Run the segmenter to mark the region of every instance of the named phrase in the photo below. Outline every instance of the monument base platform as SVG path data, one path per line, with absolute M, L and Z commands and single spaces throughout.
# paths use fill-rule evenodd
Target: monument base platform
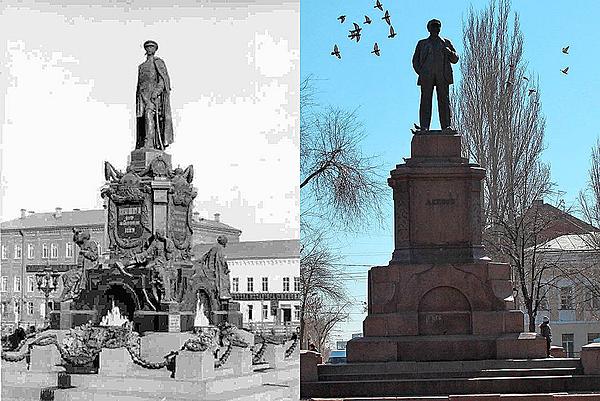
M 347 344 L 346 353 L 348 363 L 373 362 L 420 361 L 449 361 L 472 360 L 507 359 L 517 358 L 521 359 L 546 358 L 546 340 L 535 333 L 510 333 L 499 336 L 471 335 L 404 336 L 367 337 L 352 339 Z
M 515 401 L 528 400 L 553 401 L 552 393 L 586 393 L 599 391 L 600 376 L 584 374 L 581 361 L 576 358 L 547 358 L 543 359 L 508 359 L 500 360 L 417 362 L 412 361 L 396 362 L 331 364 L 316 364 L 317 375 L 310 380 L 302 380 L 301 385 L 301 398 L 334 398 L 338 400 L 345 398 L 378 400 L 384 397 L 394 397 L 394 399 L 419 400 L 424 396 L 423 401 L 444 400 L 494 401 L 507 400 Z M 566 400 L 596 400 L 599 396 L 582 395 L 576 398 L 559 398 Z

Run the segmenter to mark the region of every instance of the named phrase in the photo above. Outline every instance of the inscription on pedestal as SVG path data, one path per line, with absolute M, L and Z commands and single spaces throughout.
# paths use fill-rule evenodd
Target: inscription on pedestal
M 120 238 L 127 239 L 133 239 L 140 238 L 142 234 L 142 213 L 141 206 L 125 206 L 117 206 L 117 234 Z
M 173 239 L 182 242 L 187 239 L 188 231 L 187 220 L 188 222 L 188 207 L 175 205 L 171 205 L 171 214 L 170 216 L 171 220 L 170 222 L 171 232 Z
M 168 332 L 181 332 L 180 318 L 180 314 L 169 314 L 168 317 Z

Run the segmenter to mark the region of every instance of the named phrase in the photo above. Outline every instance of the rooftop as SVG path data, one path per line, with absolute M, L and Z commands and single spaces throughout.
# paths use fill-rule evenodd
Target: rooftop
M 541 251 L 600 251 L 600 232 L 589 232 L 591 233 L 579 234 L 573 234 L 563 235 L 553 239 L 543 244 L 539 249 Z
M 67 227 L 80 226 L 103 226 L 106 218 L 104 209 L 97 209 L 95 210 L 81 210 L 65 211 L 45 213 L 30 213 L 24 217 L 18 218 L 0 223 L 0 230 L 6 230 L 45 228 Z
M 296 239 L 290 239 L 288 240 L 277 240 L 249 241 L 233 243 L 228 243 L 224 251 L 228 260 L 253 259 L 268 259 L 299 258 L 300 252 L 300 242 Z M 196 258 L 200 258 L 213 246 L 210 244 L 198 244 L 193 247 L 193 253 Z
M 64 211 L 57 208 L 56 212 L 38 213 L 30 212 L 27 214 L 23 213 L 23 217 L 10 220 L 0 223 L 0 230 L 38 229 L 43 228 L 58 228 L 63 227 L 67 228 L 83 226 L 103 226 L 106 220 L 105 209 L 81 210 Z M 241 230 L 221 222 L 208 219 L 201 218 L 192 222 L 194 227 L 201 227 L 205 229 L 216 229 L 236 232 L 241 233 Z

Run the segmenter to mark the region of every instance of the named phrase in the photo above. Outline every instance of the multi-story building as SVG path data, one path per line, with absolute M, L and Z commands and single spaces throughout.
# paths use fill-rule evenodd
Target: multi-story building
M 549 317 L 552 331 L 552 345 L 562 346 L 569 356 L 577 356 L 583 346 L 600 337 L 600 246 L 600 233 L 596 233 L 562 235 L 549 241 L 538 248 L 538 264 L 549 267 L 544 271 L 543 282 L 548 283 L 546 296 L 542 300 L 540 309 L 536 317 L 536 324 L 540 324 L 544 315 Z
M 43 325 L 46 307 L 43 293 L 38 291 L 34 272 L 43 270 L 47 266 L 58 272 L 64 272 L 76 265 L 78 249 L 72 240 L 74 228 L 89 230 L 92 240 L 98 244 L 99 255 L 103 258 L 108 258 L 108 239 L 106 233 L 107 216 L 105 209 L 93 210 L 80 210 L 64 211 L 57 207 L 53 213 L 42 213 L 28 212 L 22 208 L 20 217 L 0 224 L 1 266 L 0 280 L 1 316 L 2 329 L 10 331 L 17 325 Z M 193 240 L 197 243 L 215 243 L 217 235 L 226 235 L 232 244 L 238 242 L 241 231 L 219 221 L 219 215 L 215 213 L 215 220 L 200 218 L 195 212 L 192 224 L 194 233 Z M 59 279 L 59 287 L 50 295 L 50 303 L 63 292 Z
M 240 303 L 244 326 L 253 329 L 265 329 L 269 330 L 275 327 L 287 326 L 292 327 L 299 325 L 300 317 L 300 269 L 299 240 L 270 240 L 268 241 L 253 241 L 233 243 L 228 243 L 224 251 L 230 271 L 232 299 Z M 203 245 L 196 245 L 194 249 L 194 255 L 199 259 L 210 247 Z

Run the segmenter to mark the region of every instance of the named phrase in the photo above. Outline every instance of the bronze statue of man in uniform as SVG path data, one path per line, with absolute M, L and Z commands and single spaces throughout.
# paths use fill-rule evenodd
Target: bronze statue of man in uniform
M 136 92 L 136 149 L 145 148 L 164 150 L 167 146 L 173 142 L 173 131 L 170 104 L 170 81 L 164 61 L 154 55 L 159 46 L 155 41 L 149 40 L 144 43 L 147 58 L 145 62 L 138 66 L 138 80 Z
M 451 64 L 457 63 L 459 58 L 450 40 L 440 37 L 441 23 L 438 19 L 432 19 L 427 24 L 427 28 L 430 33 L 429 37 L 418 42 L 412 60 L 413 67 L 418 76 L 417 84 L 421 86 L 420 115 L 420 130 L 425 131 L 430 129 L 433 89 L 436 87 L 440 123 L 442 130 L 452 130 L 449 97 L 449 85 L 453 83 L 453 77 Z

